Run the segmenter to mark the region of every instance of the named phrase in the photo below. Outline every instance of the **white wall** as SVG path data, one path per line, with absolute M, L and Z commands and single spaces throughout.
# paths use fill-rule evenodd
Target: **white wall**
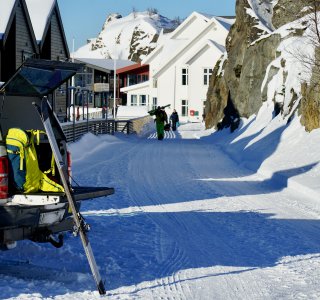
M 222 49 L 214 46 L 209 41 L 214 41 L 223 46 L 227 35 L 227 30 L 212 23 L 201 37 L 199 35 L 208 23 L 204 22 L 201 18 L 192 19 L 191 26 L 181 31 L 176 34 L 177 40 L 169 40 L 161 51 L 154 56 L 150 61 L 150 78 L 149 87 L 140 88 L 135 90 L 133 88 L 128 94 L 128 104 L 130 103 L 131 95 L 134 94 L 138 95 L 145 94 L 149 94 L 149 102 L 151 105 L 153 96 L 157 98 L 157 105 L 161 106 L 171 104 L 170 109 L 166 109 L 169 116 L 174 108 L 177 110 L 181 121 L 201 121 L 203 112 L 203 102 L 206 98 L 208 86 L 203 84 L 204 68 L 213 69 L 216 63 L 222 54 Z M 183 87 L 182 83 L 182 68 L 188 68 L 188 85 Z M 182 100 L 188 100 L 188 116 L 182 117 Z M 157 88 L 153 88 L 154 75 L 157 75 Z M 198 116 L 190 116 L 190 110 L 198 111 Z M 173 58 L 173 53 L 178 53 L 180 54 Z M 193 39 L 194 43 L 190 43 Z
M 202 120 L 203 108 L 203 101 L 206 100 L 209 84 L 209 80 L 207 85 L 204 84 L 204 69 L 214 69 L 215 63 L 219 60 L 221 56 L 221 52 L 218 51 L 211 47 L 208 47 L 204 53 L 200 56 L 195 58 L 195 60 L 190 63 L 189 68 L 189 77 L 188 96 L 190 104 L 189 105 L 189 110 L 193 110 L 198 111 L 199 114 L 198 117 L 194 116 L 194 117 L 189 116 L 189 119 L 192 121 Z

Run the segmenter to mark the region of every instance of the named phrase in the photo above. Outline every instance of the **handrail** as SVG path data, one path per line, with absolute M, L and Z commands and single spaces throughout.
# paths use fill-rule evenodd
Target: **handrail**
M 67 139 L 67 142 L 74 142 L 81 138 L 84 135 L 89 132 L 96 135 L 103 134 L 109 134 L 113 135 L 117 132 L 127 133 L 125 134 L 139 133 L 144 124 L 153 119 L 149 115 L 144 117 L 138 117 L 136 118 L 123 120 L 119 119 L 95 119 L 83 120 L 75 122 L 60 123 Z
M 96 119 L 92 119 L 88 120 L 79 121 L 74 123 L 70 122 L 66 123 L 61 123 L 62 128 L 67 139 L 67 142 L 73 142 L 78 140 L 86 133 L 90 132 L 96 135 L 103 134 L 109 134 L 114 135 L 115 132 L 122 132 L 128 134 L 134 133 L 132 122 L 131 120 L 116 120 Z

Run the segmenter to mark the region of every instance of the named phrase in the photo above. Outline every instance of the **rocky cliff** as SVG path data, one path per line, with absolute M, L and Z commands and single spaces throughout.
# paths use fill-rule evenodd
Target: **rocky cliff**
M 227 51 L 215 67 L 208 91 L 206 109 L 206 128 L 216 127 L 220 128 L 229 127 L 233 130 L 237 125 L 240 117 L 248 117 L 257 113 L 264 102 L 274 106 L 274 115 L 280 113 L 289 120 L 293 113 L 301 113 L 301 121 L 308 131 L 319 124 L 319 114 L 310 116 L 310 110 L 314 110 L 317 104 L 309 100 L 319 96 L 314 90 L 310 88 L 311 73 L 305 65 L 304 56 L 313 57 L 315 48 L 311 38 L 312 34 L 310 8 L 304 1 L 284 0 L 236 0 L 236 20 L 227 37 L 226 46 Z

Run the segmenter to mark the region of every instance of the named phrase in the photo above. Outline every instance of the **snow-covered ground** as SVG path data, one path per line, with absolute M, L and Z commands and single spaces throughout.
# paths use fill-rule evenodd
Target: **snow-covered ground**
M 237 132 L 204 130 L 203 124 L 182 124 L 176 132 L 167 132 L 164 141 L 158 141 L 153 132 L 138 137 L 133 135 L 95 136 L 88 134 L 71 146 L 73 157 L 73 175 L 81 185 L 113 186 L 117 192 L 113 196 L 84 202 L 81 211 L 92 228 L 89 235 L 94 253 L 107 289 L 107 299 L 311 299 L 320 299 L 320 288 L 318 281 L 320 274 L 320 206 L 319 159 L 320 130 L 316 130 L 309 134 L 302 129 L 296 116 L 288 126 L 277 117 L 263 125 L 263 114 L 244 121 Z M 63 248 L 56 249 L 46 244 L 36 244 L 28 241 L 20 242 L 14 250 L 0 253 L 0 299 L 101 299 L 96 289 L 79 239 L 68 235 Z

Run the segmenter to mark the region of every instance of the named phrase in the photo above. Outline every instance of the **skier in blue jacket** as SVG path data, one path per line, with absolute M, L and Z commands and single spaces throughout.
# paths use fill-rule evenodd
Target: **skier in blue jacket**
M 170 120 L 172 124 L 172 130 L 175 131 L 177 126 L 178 121 L 179 123 L 179 118 L 178 114 L 175 109 L 174 109 L 170 117 Z

